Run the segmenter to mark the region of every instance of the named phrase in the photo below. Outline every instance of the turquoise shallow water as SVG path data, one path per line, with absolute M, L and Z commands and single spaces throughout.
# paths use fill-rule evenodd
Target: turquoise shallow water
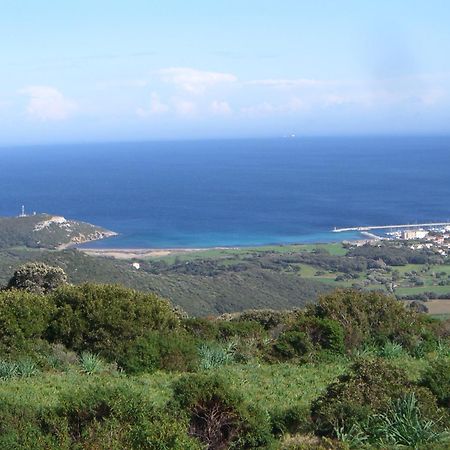
M 326 138 L 181 142 L 162 142 L 73 145 L 0 149 L 0 215 L 16 215 L 23 203 L 29 211 L 48 212 L 101 225 L 120 233 L 118 237 L 89 245 L 98 247 L 147 248 L 226 246 L 300 242 L 326 242 L 344 239 L 360 238 L 359 233 L 341 234 L 330 233 L 335 226 L 341 227 L 436 221 L 447 221 L 450 217 L 450 137 L 368 137 L 364 138 Z

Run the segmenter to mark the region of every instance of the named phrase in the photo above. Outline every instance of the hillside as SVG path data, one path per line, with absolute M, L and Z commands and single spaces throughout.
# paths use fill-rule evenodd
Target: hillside
M 4 217 L 0 218 L 0 249 L 5 249 L 13 247 L 41 248 L 52 249 L 63 248 L 73 244 L 86 242 L 101 239 L 115 235 L 116 233 L 88 223 L 65 219 L 65 217 L 46 214 L 36 214 L 36 215 L 20 217 Z

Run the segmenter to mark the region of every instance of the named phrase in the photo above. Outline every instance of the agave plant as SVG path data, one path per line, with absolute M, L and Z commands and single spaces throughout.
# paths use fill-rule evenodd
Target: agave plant
M 19 376 L 24 377 L 29 377 L 35 375 L 39 372 L 39 370 L 37 366 L 32 360 L 28 359 L 25 359 L 20 361 L 16 364 L 17 368 L 17 372 Z
M 83 352 L 80 356 L 79 361 L 81 368 L 82 372 L 89 375 L 103 371 L 105 368 L 105 364 L 101 358 L 97 355 L 89 352 Z
M 200 346 L 198 351 L 200 359 L 200 365 L 199 363 L 201 369 L 210 369 L 224 365 L 228 364 L 234 360 L 234 348 L 232 343 L 226 346 L 223 346 L 213 343 L 209 344 L 203 344 Z
M 18 367 L 16 363 L 8 361 L 2 360 L 0 360 L 0 379 L 4 380 L 12 378 L 18 375 Z
M 411 393 L 396 401 L 392 404 L 386 413 L 380 414 L 375 416 L 375 425 L 373 431 L 381 443 L 385 443 L 393 445 L 399 445 L 417 448 L 421 445 L 433 442 L 440 441 L 449 437 L 447 432 L 436 431 L 436 423 L 432 420 L 426 420 L 422 418 L 416 397 Z
M 387 341 L 381 349 L 380 352 L 380 356 L 381 356 L 388 359 L 394 359 L 399 357 L 403 355 L 404 351 L 402 345 L 398 343 Z

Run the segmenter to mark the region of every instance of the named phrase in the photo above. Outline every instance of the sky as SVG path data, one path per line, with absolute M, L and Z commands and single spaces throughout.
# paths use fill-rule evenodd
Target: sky
M 183 139 L 373 134 L 450 134 L 450 2 L 446 0 L 166 0 L 75 0 L 0 0 L 0 145 L 40 143 L 172 139 Z

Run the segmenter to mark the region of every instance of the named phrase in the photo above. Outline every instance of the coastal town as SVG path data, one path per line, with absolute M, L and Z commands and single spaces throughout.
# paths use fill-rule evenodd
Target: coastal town
M 369 243 L 376 246 L 378 241 L 383 241 L 387 240 L 394 241 L 402 241 L 408 247 L 413 250 L 418 250 L 427 249 L 432 250 L 446 258 L 450 253 L 450 225 L 441 225 L 443 226 L 421 227 L 417 228 L 399 229 L 384 232 L 383 234 L 376 234 L 373 232 L 362 231 L 361 233 L 368 238 L 351 242 L 348 243 L 355 246 L 360 246 Z
M 429 229 L 422 228 L 397 231 L 386 233 L 390 239 L 400 240 L 409 242 L 409 247 L 414 250 L 420 250 L 425 248 L 433 250 L 441 255 L 445 257 L 450 253 L 450 227 L 449 225 L 441 227 L 433 227 Z

